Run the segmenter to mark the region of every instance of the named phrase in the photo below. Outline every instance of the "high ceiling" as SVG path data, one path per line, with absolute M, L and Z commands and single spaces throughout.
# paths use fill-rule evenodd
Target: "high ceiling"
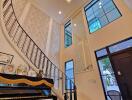
M 66 2 L 71 0 L 33 0 L 31 1 L 37 6 L 44 12 L 50 16 L 55 20 L 60 23 L 69 16 L 73 13 L 78 9 L 91 0 L 72 0 L 71 1 L 70 3 Z M 58 12 L 61 11 L 62 13 L 60 16 Z

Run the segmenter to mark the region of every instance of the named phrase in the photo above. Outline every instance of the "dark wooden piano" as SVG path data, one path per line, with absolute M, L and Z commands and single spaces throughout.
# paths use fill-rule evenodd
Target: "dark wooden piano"
M 54 83 L 52 79 L 36 77 L 31 77 L 27 76 L 17 75 L 6 74 L 0 73 L 0 100 L 46 100 L 44 99 L 49 100 L 57 100 L 57 97 L 51 93 L 51 88 L 53 87 Z

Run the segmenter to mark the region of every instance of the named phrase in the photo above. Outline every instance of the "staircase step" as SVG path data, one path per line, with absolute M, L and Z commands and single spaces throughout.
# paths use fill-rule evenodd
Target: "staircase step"
M 50 96 L 32 96 L 18 97 L 10 97 L 0 98 L 2 100 L 57 100 L 57 97 L 52 95 Z

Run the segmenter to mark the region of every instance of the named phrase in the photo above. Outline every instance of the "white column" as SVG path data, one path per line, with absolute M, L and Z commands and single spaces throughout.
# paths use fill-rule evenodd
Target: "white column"
M 51 18 L 49 23 L 49 27 L 47 39 L 46 47 L 45 54 L 48 56 L 50 48 L 51 39 L 52 31 L 53 19 Z
M 84 66 L 87 67 L 86 58 L 85 45 L 83 40 L 81 44 L 82 45 L 82 49 L 84 58 Z

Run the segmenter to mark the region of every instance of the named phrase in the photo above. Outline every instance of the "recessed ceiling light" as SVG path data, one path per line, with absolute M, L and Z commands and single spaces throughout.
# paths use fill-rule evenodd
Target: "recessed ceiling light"
M 65 0 L 69 3 L 73 0 Z
M 78 24 L 74 24 L 74 27 L 78 26 L 76 25 Z
M 62 13 L 61 11 L 58 12 L 60 16 Z

